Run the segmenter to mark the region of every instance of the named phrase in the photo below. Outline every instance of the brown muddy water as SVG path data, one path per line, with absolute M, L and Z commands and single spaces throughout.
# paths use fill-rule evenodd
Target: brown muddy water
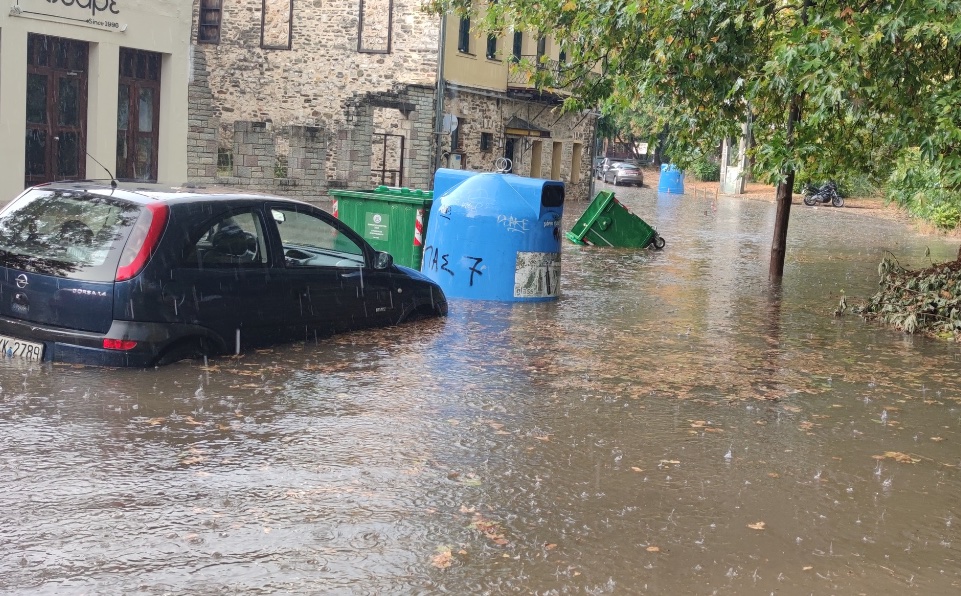
M 871 219 L 855 209 L 793 207 L 785 281 L 779 290 L 766 282 L 774 206 L 765 202 L 659 197 L 646 190 L 622 190 L 619 197 L 668 239 L 664 252 L 564 247 L 561 300 L 545 305 L 454 301 L 449 319 L 341 336 L 325 343 L 282 347 L 243 356 L 140 372 L 0 362 L 0 592 L 31 594 L 846 594 L 957 593 L 961 585 L 961 390 L 958 346 L 878 328 L 852 316 L 832 317 L 842 290 L 850 303 L 874 293 L 882 251 L 889 250 L 906 266 L 954 258 L 957 242 L 915 235 L 893 222 Z M 567 229 L 586 205 L 568 205 Z

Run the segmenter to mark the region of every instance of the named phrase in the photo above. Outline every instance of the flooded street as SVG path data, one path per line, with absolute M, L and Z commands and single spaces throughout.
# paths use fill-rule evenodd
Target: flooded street
M 581 248 L 564 240 L 561 299 L 541 305 L 451 301 L 449 318 L 339 336 L 319 344 L 283 346 L 238 357 L 136 372 L 0 361 L 0 592 L 40 594 L 434 594 L 757 594 L 952 593 L 961 589 L 961 388 L 959 346 L 874 327 L 853 315 L 831 316 L 843 292 L 851 305 L 874 294 L 885 249 L 911 268 L 954 258 L 958 242 L 914 235 L 897 222 L 871 218 L 857 209 L 793 206 L 783 287 L 773 289 L 766 280 L 775 205 L 762 201 L 661 196 L 647 189 L 617 190 L 618 197 L 667 239 L 664 251 Z M 566 230 L 588 205 L 567 204 Z

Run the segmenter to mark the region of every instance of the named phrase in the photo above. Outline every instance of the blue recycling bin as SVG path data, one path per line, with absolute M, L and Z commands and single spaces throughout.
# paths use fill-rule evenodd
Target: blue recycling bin
M 559 297 L 561 251 L 561 229 L 565 192 L 564 183 L 501 173 L 475 173 L 463 177 L 438 196 L 438 178 L 448 176 L 443 170 L 438 170 L 421 271 L 440 285 L 449 298 L 519 302 L 553 301 Z
M 684 173 L 676 168 L 673 164 L 662 164 L 660 170 L 660 177 L 658 187 L 658 193 L 680 194 L 684 194 Z
M 435 171 L 434 179 L 433 196 L 439 196 L 445 193 L 466 179 L 477 174 L 479 172 L 446 168 L 441 168 Z

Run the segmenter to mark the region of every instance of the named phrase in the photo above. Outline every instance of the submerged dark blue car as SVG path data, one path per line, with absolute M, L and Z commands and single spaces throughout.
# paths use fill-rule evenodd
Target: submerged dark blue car
M 145 367 L 209 355 L 241 353 L 246 348 L 322 337 L 350 329 L 395 324 L 417 317 L 448 314 L 444 291 L 420 272 L 396 265 L 389 254 L 377 251 L 351 229 L 313 205 L 277 197 L 230 194 L 202 194 L 122 189 L 88 183 L 59 183 L 30 188 L 0 211 L 0 349 L 5 357 L 99 365 Z

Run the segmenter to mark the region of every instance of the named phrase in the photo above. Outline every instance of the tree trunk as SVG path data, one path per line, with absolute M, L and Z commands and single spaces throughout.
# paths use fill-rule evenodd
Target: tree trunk
M 785 176 L 782 182 L 778 184 L 776 198 L 777 209 L 771 251 L 769 271 L 769 278 L 776 281 L 781 279 L 783 275 L 786 252 L 786 244 L 789 218 L 793 196 L 795 172 L 792 168 L 784 172 Z M 800 120 L 802 96 L 798 93 L 792 99 L 788 115 L 786 138 L 789 148 L 793 143 L 793 130 L 796 123 Z

